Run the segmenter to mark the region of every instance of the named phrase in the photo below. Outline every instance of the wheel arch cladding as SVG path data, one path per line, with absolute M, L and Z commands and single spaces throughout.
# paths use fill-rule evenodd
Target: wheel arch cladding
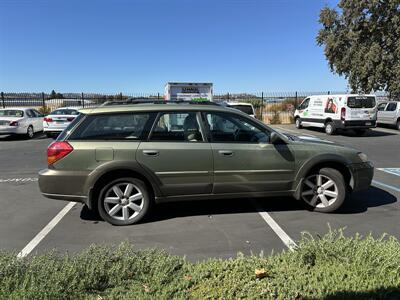
M 87 184 L 88 198 L 88 204 L 89 208 L 95 208 L 102 187 L 109 182 L 114 179 L 125 177 L 129 177 L 136 178 L 141 180 L 145 183 L 148 188 L 150 194 L 154 197 L 160 196 L 160 191 L 157 184 L 157 180 L 146 174 L 140 166 L 131 167 L 118 165 L 111 167 L 103 168 L 103 170 L 97 170 L 90 178 L 90 180 Z
M 353 175 L 348 167 L 350 162 L 344 158 L 340 156 L 336 155 L 332 157 L 332 155 L 323 155 L 314 157 L 309 160 L 302 165 L 297 174 L 294 182 L 295 186 L 294 185 L 295 192 L 294 196 L 296 199 L 300 199 L 301 185 L 303 179 L 314 172 L 323 168 L 330 168 L 338 170 L 342 175 L 348 188 L 352 188 Z

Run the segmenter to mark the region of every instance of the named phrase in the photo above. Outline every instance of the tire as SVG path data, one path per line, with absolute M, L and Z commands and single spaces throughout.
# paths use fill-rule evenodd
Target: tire
M 336 131 L 336 128 L 333 122 L 330 121 L 325 124 L 325 133 L 329 135 L 334 135 Z
M 26 137 L 29 139 L 32 139 L 34 136 L 34 130 L 32 125 L 29 125 L 27 129 Z
M 400 120 L 398 120 L 396 124 L 397 131 L 398 130 L 400 130 Z
M 307 176 L 303 181 L 300 194 L 302 199 L 311 211 L 312 210 L 318 212 L 330 213 L 336 211 L 344 202 L 347 196 L 347 188 L 343 177 L 338 170 L 330 168 L 323 168 Z
M 367 131 L 366 129 L 358 129 L 354 130 L 354 131 L 357 136 L 361 136 L 365 134 Z
M 48 132 L 46 134 L 47 139 L 48 138 L 53 138 L 54 136 L 52 133 Z
M 302 129 L 301 120 L 298 116 L 295 120 L 295 127 L 298 129 Z
M 113 180 L 102 189 L 98 201 L 98 212 L 102 219 L 113 225 L 122 226 L 134 224 L 140 221 L 147 215 L 151 208 L 153 200 L 151 194 L 152 194 L 144 182 L 138 179 L 125 177 Z M 141 198 L 138 196 L 133 200 L 127 198 L 126 196 L 131 198 L 141 193 Z M 131 185 L 131 192 L 127 192 L 127 186 Z M 115 189 L 119 189 L 119 191 L 115 192 Z

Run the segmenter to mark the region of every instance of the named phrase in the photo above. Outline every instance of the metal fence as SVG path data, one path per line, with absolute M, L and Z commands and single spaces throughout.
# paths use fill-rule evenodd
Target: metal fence
M 156 100 L 164 100 L 164 93 L 138 93 L 130 94 L 126 93 L 110 94 L 88 93 L 23 93 L 11 93 L 1 92 L 0 106 L 4 108 L 9 107 L 33 107 L 41 111 L 46 114 L 57 108 L 64 107 L 74 107 L 78 108 L 93 107 L 99 106 L 107 101 L 116 101 L 130 98 Z M 256 117 L 266 123 L 280 124 L 293 123 L 293 113 L 296 106 L 306 97 L 310 95 L 333 94 L 346 94 L 346 92 L 340 91 L 323 91 L 321 92 L 269 92 L 247 93 L 222 93 L 213 95 L 213 101 L 217 102 L 228 101 L 243 102 L 252 103 L 256 111 Z M 377 94 L 378 98 L 385 99 L 385 94 Z

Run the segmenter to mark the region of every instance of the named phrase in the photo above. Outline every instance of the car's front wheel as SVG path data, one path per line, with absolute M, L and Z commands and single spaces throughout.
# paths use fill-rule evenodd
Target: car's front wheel
M 295 120 L 295 126 L 297 129 L 301 129 L 302 127 L 301 120 L 298 116 Z
M 130 225 L 138 222 L 149 212 L 151 205 L 151 196 L 145 183 L 139 179 L 133 178 L 121 178 L 112 181 L 104 187 L 100 193 L 98 204 L 98 210 L 101 217 L 110 224 L 117 225 Z
M 343 203 L 346 197 L 347 190 L 344 178 L 338 170 L 330 168 L 323 168 L 318 171 L 314 172 L 305 178 L 302 184 L 301 197 L 302 199 L 312 210 L 320 212 L 332 212 L 338 209 Z

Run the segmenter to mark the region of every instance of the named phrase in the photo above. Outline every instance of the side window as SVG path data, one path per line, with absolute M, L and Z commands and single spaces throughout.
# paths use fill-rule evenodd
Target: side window
M 206 120 L 206 124 L 209 130 L 210 134 L 210 140 L 213 142 L 226 142 L 249 143 L 269 143 L 269 133 L 259 128 L 254 124 L 245 119 L 238 116 L 232 114 L 220 113 L 205 113 Z
M 178 141 L 195 142 L 199 142 L 204 141 L 203 135 L 200 128 L 198 117 L 196 112 L 173 112 L 169 113 L 162 113 L 156 122 L 150 137 L 150 140 L 155 141 Z
M 397 103 L 395 102 L 391 102 L 387 105 L 386 110 L 387 111 L 395 111 L 397 106 Z
M 301 104 L 299 107 L 300 110 L 306 109 L 308 107 L 310 100 L 310 98 L 306 98 Z
M 377 108 L 378 111 L 384 111 L 385 108 L 387 104 L 386 102 L 384 103 L 380 103 Z
M 36 110 L 32 110 L 36 118 L 37 117 L 43 117 L 43 116 L 40 112 Z
M 26 113 L 29 118 L 33 118 L 36 117 L 32 110 L 31 111 L 30 109 L 26 111 Z
M 72 140 L 141 140 L 146 138 L 149 132 L 149 129 L 154 119 L 154 114 L 148 113 L 119 113 L 117 114 L 89 115 L 71 135 L 69 139 Z

